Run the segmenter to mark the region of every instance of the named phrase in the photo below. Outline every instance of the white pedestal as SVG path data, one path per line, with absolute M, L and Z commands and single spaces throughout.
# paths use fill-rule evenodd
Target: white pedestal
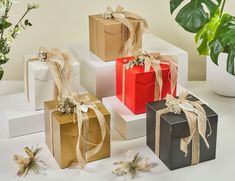
M 38 132 L 44 131 L 44 110 L 35 111 L 28 101 L 24 93 L 22 92 L 20 93 L 13 94 L 2 96 L 0 96 L 0 128 L 4 134 L 5 132 L 4 137 L 15 137 Z M 79 93 L 82 94 L 87 93 L 87 91 L 84 87 L 80 85 L 79 88 Z M 22 84 L 22 90 L 23 88 L 23 83 L 24 82 L 20 81 L 19 82 L 15 82 L 16 84 L 14 85 Z M 8 84 L 11 85 L 11 82 Z
M 13 94 L 0 97 L 0 124 L 3 128 L 5 131 L 7 137 L 14 137 L 28 134 L 43 131 L 44 129 L 44 111 L 42 110 L 38 111 L 34 111 L 30 105 L 30 103 L 28 102 L 24 93 L 16 93 L 18 94 Z
M 142 114 L 136 115 L 129 110 L 116 96 L 111 96 L 113 97 L 107 97 L 102 99 L 103 104 L 104 104 L 111 114 L 111 120 L 113 123 L 118 132 L 126 139 L 133 139 L 138 137 L 142 137 L 146 135 L 146 113 Z M 178 85 L 177 90 L 177 94 L 178 94 L 183 91 L 186 91 L 186 89 Z
M 170 55 L 176 55 L 178 58 L 178 64 L 179 70 L 178 83 L 183 86 L 186 86 L 188 79 L 188 53 L 185 51 L 166 41 L 152 34 L 147 34 L 147 33 L 143 35 L 143 50 L 147 51 L 148 52 L 159 52 L 163 54 Z
M 89 46 L 88 42 L 82 42 L 84 43 L 79 43 L 71 45 L 67 48 L 76 58 L 80 62 L 81 70 L 81 84 L 89 91 L 100 99 L 106 97 L 115 95 L 116 89 L 116 74 L 115 61 L 105 62 L 89 51 Z M 176 55 L 179 59 L 179 76 L 178 83 L 184 86 L 188 80 L 188 53 L 169 43 L 151 34 L 144 34 L 143 39 L 143 49 L 150 52 L 157 51 L 161 52 L 163 54 Z
M 72 45 L 69 49 L 71 52 L 77 59 L 80 63 L 81 69 L 80 67 L 81 72 L 80 77 L 81 84 L 91 93 L 95 95 L 98 99 L 102 99 L 104 97 L 111 96 L 115 95 L 116 89 L 116 74 L 115 61 L 105 62 L 89 51 L 89 44 L 87 43 L 80 43 L 78 44 Z

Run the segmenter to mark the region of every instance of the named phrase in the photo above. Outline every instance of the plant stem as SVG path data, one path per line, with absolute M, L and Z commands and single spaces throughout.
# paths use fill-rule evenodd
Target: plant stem
M 221 17 L 222 17 L 225 5 L 226 4 L 226 0 L 224 0 L 222 5 L 221 12 L 220 18 Z
M 21 22 L 31 9 L 27 9 L 26 11 L 20 19 L 15 26 L 16 28 L 18 26 L 20 22 Z

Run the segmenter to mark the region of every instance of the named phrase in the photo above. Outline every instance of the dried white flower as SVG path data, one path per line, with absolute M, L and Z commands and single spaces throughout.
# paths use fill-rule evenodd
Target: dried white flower
M 33 3 L 28 3 L 28 7 L 27 5 L 28 9 L 35 9 L 39 8 L 39 4 Z

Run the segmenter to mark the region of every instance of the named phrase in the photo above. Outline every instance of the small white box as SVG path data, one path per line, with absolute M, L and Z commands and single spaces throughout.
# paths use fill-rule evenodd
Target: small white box
M 142 137 L 146 135 L 146 114 L 140 114 L 136 115 L 129 110 L 116 96 L 110 96 L 112 97 L 107 97 L 102 99 L 103 104 L 104 104 L 111 114 L 111 120 L 118 132 L 126 139 L 133 139 L 138 137 Z M 187 91 L 186 89 L 178 85 L 177 88 L 177 94 L 178 94 L 183 91 Z
M 80 44 L 75 44 L 70 46 L 69 49 L 73 55 L 77 58 L 80 63 L 81 69 L 81 84 L 91 93 L 95 95 L 98 99 L 103 99 L 101 98 L 111 96 L 115 95 L 116 91 L 116 72 L 115 61 L 113 61 L 105 62 L 98 57 L 96 55 L 89 51 L 89 44 L 87 43 L 78 43 Z
M 28 55 L 24 57 L 25 63 L 25 92 L 27 96 L 27 91 L 28 91 L 29 99 L 29 101 L 32 106 L 34 110 L 39 110 L 43 109 L 44 103 L 46 101 L 52 100 L 56 98 L 55 91 L 56 87 L 48 66 L 45 62 L 39 61 L 29 61 L 28 64 L 28 82 L 26 78 L 27 74 L 26 72 L 27 70 L 26 65 L 28 60 L 36 56 L 33 55 Z M 80 63 L 74 58 L 73 57 L 72 69 L 72 73 L 70 85 L 72 91 L 79 93 L 80 77 Z M 27 85 L 28 86 L 28 90 L 27 89 Z
M 14 137 L 33 133 L 37 132 L 44 131 L 44 110 L 36 111 L 32 110 L 32 108 L 27 100 L 27 99 L 24 93 L 23 92 L 21 93 L 13 94 L 0 97 L 0 120 L 1 126 L 5 131 L 7 135 L 7 137 Z
M 88 42 L 83 42 L 68 46 L 68 50 L 77 58 L 80 63 L 81 67 L 81 82 L 85 87 L 87 89 L 98 98 L 101 99 L 104 97 L 112 96 L 116 94 L 116 66 L 115 61 L 105 62 L 91 52 L 89 50 L 89 46 Z M 152 34 L 146 33 L 143 36 L 143 50 L 150 52 L 161 52 L 162 54 L 175 55 L 177 56 L 179 60 L 178 64 L 179 68 L 179 72 L 178 83 L 185 86 L 188 80 L 188 53 L 164 40 Z

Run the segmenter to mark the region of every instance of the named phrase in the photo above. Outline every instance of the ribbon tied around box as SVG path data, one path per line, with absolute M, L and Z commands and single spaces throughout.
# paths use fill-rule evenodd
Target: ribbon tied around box
M 211 135 L 212 131 L 210 123 L 207 118 L 206 113 L 203 107 L 202 106 L 203 103 L 200 101 L 193 101 L 187 100 L 187 96 L 190 95 L 186 92 L 182 92 L 179 96 L 178 98 L 173 97 L 173 96 L 168 94 L 165 99 L 166 101 L 165 105 L 168 106 L 164 109 L 163 109 L 156 111 L 156 134 L 155 151 L 158 157 L 159 155 L 160 157 L 160 123 L 161 115 L 170 112 L 174 114 L 180 114 L 184 113 L 186 117 L 188 123 L 190 135 L 188 137 L 182 138 L 181 137 L 180 146 L 180 150 L 184 152 L 186 158 L 188 151 L 188 146 L 191 142 L 192 144 L 192 153 L 191 164 L 194 165 L 199 163 L 200 159 L 200 136 L 204 141 L 205 143 L 207 148 L 209 149 L 209 144 L 207 138 L 207 137 Z M 207 124 L 209 128 L 209 133 L 210 134 L 206 135 L 207 128 Z

